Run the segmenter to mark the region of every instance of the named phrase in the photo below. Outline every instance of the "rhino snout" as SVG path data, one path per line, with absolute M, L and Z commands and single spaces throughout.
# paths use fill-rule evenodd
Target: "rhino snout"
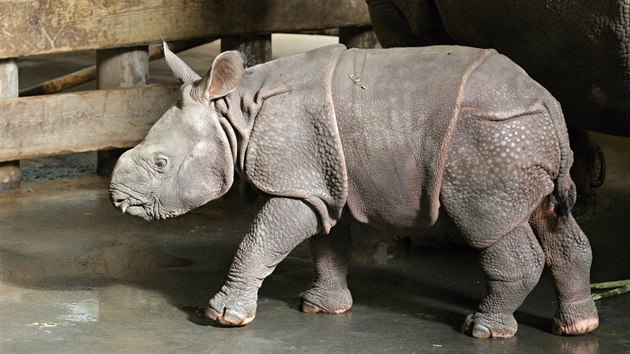
M 144 211 L 145 207 L 143 202 L 134 198 L 130 195 L 115 189 L 110 191 L 110 198 L 114 206 L 119 209 L 124 213 L 135 216 L 140 216 L 146 219 L 147 218 L 143 215 L 147 213 Z
M 119 209 L 124 213 L 126 213 L 127 209 L 132 205 L 131 197 L 128 195 L 120 191 L 116 190 L 112 190 L 110 193 L 110 198 L 112 202 L 117 209 Z

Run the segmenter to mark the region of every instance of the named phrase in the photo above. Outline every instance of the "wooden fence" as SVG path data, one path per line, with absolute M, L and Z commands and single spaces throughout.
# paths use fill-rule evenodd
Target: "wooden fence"
M 256 34 L 289 33 L 317 30 L 369 26 L 369 18 L 365 0 L 156 0 L 134 1 L 100 0 L 42 0 L 38 1 L 4 0 L 0 4 L 0 116 L 0 184 L 10 182 L 11 169 L 18 166 L 10 161 L 43 156 L 133 146 L 143 138 L 149 128 L 171 103 L 177 89 L 171 85 L 146 85 L 148 65 L 148 43 L 158 43 L 162 38 L 169 41 L 234 36 L 257 39 Z M 17 62 L 24 56 L 70 52 L 85 50 L 97 50 L 97 75 L 101 76 L 98 90 L 27 97 L 18 97 Z M 130 65 L 133 73 L 129 74 Z

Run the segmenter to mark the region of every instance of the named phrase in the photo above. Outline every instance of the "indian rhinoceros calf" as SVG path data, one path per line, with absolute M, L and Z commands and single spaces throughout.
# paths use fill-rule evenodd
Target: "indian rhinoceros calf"
M 553 333 L 575 335 L 593 331 L 598 325 L 598 315 L 589 290 L 590 244 L 570 213 L 576 190 L 568 173 L 572 158 L 562 113 L 556 100 L 514 63 L 494 51 L 452 46 L 374 50 L 348 50 L 342 45 L 334 45 L 244 69 L 242 56 L 236 52 L 221 53 L 203 79 L 165 47 L 167 62 L 182 84 L 177 102 L 153 125 L 144 141 L 121 157 L 114 171 L 110 191 L 113 202 L 122 211 L 148 220 L 175 217 L 221 196 L 232 186 L 235 170 L 246 187 L 268 198 L 238 249 L 223 288 L 210 300 L 207 315 L 225 326 L 247 325 L 255 317 L 258 288 L 281 260 L 302 241 L 309 238 L 315 265 L 314 284 L 302 295 L 303 312 L 343 313 L 353 302 L 346 280 L 349 258 L 348 220 L 406 229 L 417 229 L 433 225 L 439 215 L 453 223 L 472 247 L 481 250 L 481 263 L 487 278 L 487 294 L 476 313 L 467 316 L 462 331 L 480 338 L 513 336 L 518 329 L 513 314 L 538 281 L 544 265 L 550 268 L 557 292 L 558 309 L 553 321 Z

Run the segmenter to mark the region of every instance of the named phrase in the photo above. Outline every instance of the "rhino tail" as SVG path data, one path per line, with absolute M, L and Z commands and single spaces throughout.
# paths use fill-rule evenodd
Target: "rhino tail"
M 560 104 L 555 98 L 551 97 L 552 99 L 546 100 L 545 105 L 554 128 L 559 146 L 560 150 L 560 166 L 558 174 L 554 182 L 555 186 L 554 190 L 551 196 L 551 200 L 555 207 L 556 215 L 564 220 L 568 218 L 576 199 L 576 191 L 575 186 L 569 176 L 572 159 L 572 152 L 570 147 L 567 129 L 563 113 Z

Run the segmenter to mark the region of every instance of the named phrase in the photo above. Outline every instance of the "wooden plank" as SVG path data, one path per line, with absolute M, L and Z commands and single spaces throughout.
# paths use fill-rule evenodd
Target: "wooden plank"
M 36 85 L 20 90 L 19 95 L 21 97 L 56 93 L 82 84 L 97 78 L 97 67 L 94 65 L 66 75 L 40 83 Z M 205 39 L 196 39 L 196 40 L 169 42 L 169 48 L 175 53 L 201 45 L 210 42 Z M 149 61 L 164 58 L 162 43 L 149 46 Z
M 146 85 L 149 77 L 149 45 L 142 46 L 96 50 L 97 76 L 97 86 L 99 90 L 108 89 L 132 87 L 140 87 Z M 115 165 L 118 159 L 127 149 L 106 149 L 97 152 L 97 174 L 101 176 L 111 176 Z
M 92 151 L 100 149 L 130 147 L 135 145 L 142 140 L 151 126 L 173 104 L 178 88 L 176 84 L 170 85 L 151 85 L 143 87 L 121 89 L 88 91 L 73 93 L 16 98 L 0 99 L 0 139 L 0 161 L 4 161 L 75 152 Z
M 0 60 L 0 99 L 18 96 L 19 79 L 18 70 L 18 66 L 15 59 L 7 59 L 3 60 Z M 20 165 L 19 160 L 14 161 L 0 162 L 0 194 L 15 188 L 19 187 L 21 179 Z
M 162 38 L 171 40 L 245 34 L 287 32 L 366 25 L 370 23 L 365 0 L 191 0 L 186 1 L 174 0 L 119 1 L 103 0 L 44 0 L 36 1 L 14 0 L 1 0 L 0 5 L 0 58 L 128 46 L 150 43 Z

